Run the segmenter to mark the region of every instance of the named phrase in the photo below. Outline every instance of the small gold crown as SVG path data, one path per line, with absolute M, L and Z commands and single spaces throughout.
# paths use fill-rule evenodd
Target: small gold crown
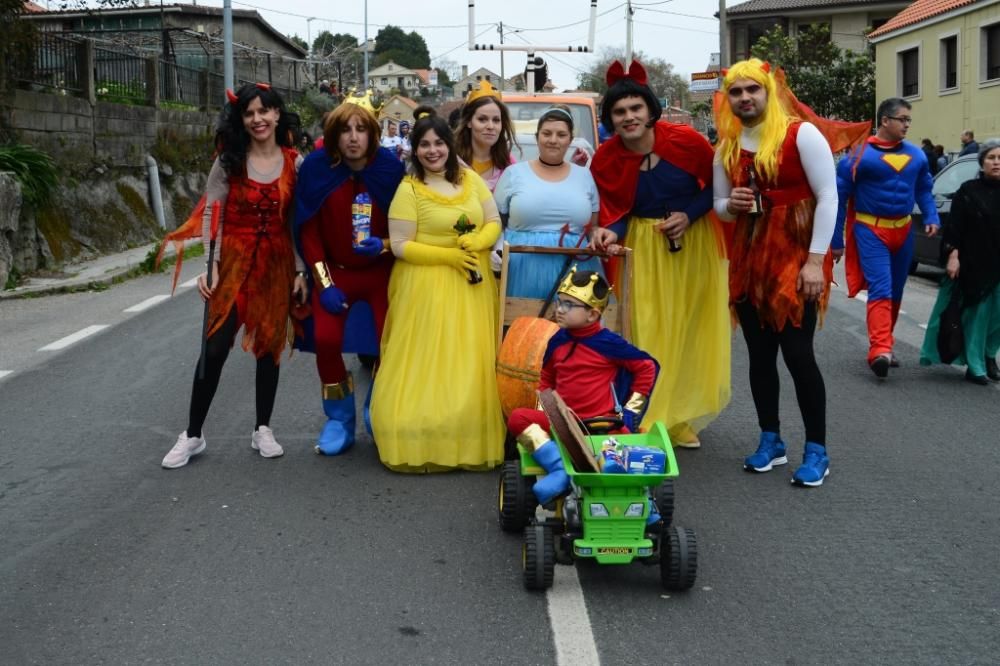
M 471 103 L 480 98 L 485 97 L 490 97 L 499 101 L 501 98 L 500 92 L 495 89 L 489 81 L 484 80 L 480 82 L 480 86 L 478 90 L 470 91 L 466 99 L 466 103 Z
M 574 277 L 577 271 L 577 267 L 575 264 L 570 272 L 560 285 L 558 289 L 558 292 L 578 299 L 592 308 L 602 311 L 607 306 L 610 295 L 610 289 L 607 290 L 603 297 L 598 297 L 594 292 L 594 287 L 601 278 L 597 273 L 592 273 L 588 282 L 582 286 L 580 286 L 574 283 Z
M 378 108 L 373 104 L 372 99 L 373 93 L 369 88 L 363 95 L 359 94 L 352 88 L 344 98 L 343 103 L 356 105 L 368 111 L 374 116 L 378 116 Z

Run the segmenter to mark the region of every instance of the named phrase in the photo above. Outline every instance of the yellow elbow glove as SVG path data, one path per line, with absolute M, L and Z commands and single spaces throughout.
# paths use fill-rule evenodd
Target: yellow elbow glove
M 458 242 L 460 247 L 471 252 L 478 252 L 492 248 L 500 236 L 501 228 L 499 224 L 495 222 L 490 222 L 478 231 L 474 233 L 466 234 L 460 237 Z
M 461 271 L 478 269 L 478 259 L 464 250 L 457 248 L 444 248 L 414 241 L 407 241 L 403 247 L 403 259 L 411 263 L 421 265 L 449 265 Z

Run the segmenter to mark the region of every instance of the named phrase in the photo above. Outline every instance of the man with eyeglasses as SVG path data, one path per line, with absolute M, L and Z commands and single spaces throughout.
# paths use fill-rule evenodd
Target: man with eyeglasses
M 880 379 L 887 378 L 890 368 L 900 365 L 893 352 L 893 331 L 900 309 L 902 296 L 914 250 L 910 214 L 916 202 L 924 216 L 926 234 L 933 237 L 941 227 L 932 192 L 933 181 L 927 157 L 919 147 L 905 140 L 912 118 L 912 106 L 902 98 L 888 98 L 877 109 L 877 132 L 858 148 L 842 158 L 837 167 L 837 183 L 839 199 L 836 228 L 832 244 L 837 261 L 844 255 L 848 295 L 852 298 L 867 288 L 867 324 L 869 343 L 867 361 L 873 373 Z

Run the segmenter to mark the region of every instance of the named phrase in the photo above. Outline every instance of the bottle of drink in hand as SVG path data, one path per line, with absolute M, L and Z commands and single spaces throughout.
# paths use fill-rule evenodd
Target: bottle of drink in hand
M 358 247 L 361 243 L 370 237 L 372 206 L 370 194 L 363 192 L 356 195 L 352 204 L 352 243 L 354 247 Z
M 747 166 L 748 176 L 748 182 L 747 186 L 753 191 L 754 199 L 748 214 L 756 218 L 763 214 L 763 202 L 759 185 L 757 181 L 754 165 Z
M 475 225 L 471 224 L 467 216 L 463 212 L 453 227 L 460 236 L 475 230 Z M 468 270 L 468 280 L 470 284 L 477 284 L 483 281 L 482 274 L 477 270 Z

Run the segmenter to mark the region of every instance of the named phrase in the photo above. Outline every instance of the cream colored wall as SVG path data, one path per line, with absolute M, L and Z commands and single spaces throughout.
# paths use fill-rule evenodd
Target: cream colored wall
M 885 98 L 898 96 L 897 79 L 897 53 L 916 44 L 920 44 L 920 94 L 907 100 L 913 105 L 913 121 L 907 138 L 918 144 L 922 138 L 929 138 L 936 144 L 942 144 L 947 152 L 960 150 L 960 134 L 965 129 L 972 128 L 977 138 L 1000 137 L 1000 82 L 989 85 L 980 85 L 980 26 L 994 19 L 1000 19 L 1000 2 L 989 6 L 897 36 L 876 44 L 876 104 Z M 958 91 L 941 91 L 941 70 L 940 39 L 957 32 L 959 40 Z

